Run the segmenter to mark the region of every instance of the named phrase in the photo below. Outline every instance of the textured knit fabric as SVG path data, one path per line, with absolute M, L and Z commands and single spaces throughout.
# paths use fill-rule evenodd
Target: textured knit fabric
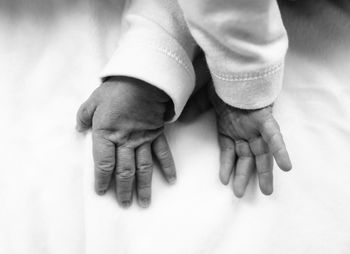
M 283 25 L 276 0 L 193 0 L 189 1 L 153 0 L 134 0 L 128 2 L 123 19 L 124 32 L 121 38 L 118 48 L 103 72 L 102 77 L 123 75 L 137 78 L 145 81 L 165 91 L 172 98 L 175 108 L 175 115 L 174 120 L 178 117 L 189 97 L 193 91 L 195 78 L 191 61 L 197 44 L 204 50 L 213 79 L 216 92 L 229 105 L 246 109 L 255 109 L 269 105 L 275 100 L 281 88 L 283 73 L 283 65 L 288 43 L 286 32 Z
M 283 75 L 283 65 L 288 43 L 287 35 L 283 25 L 277 2 L 273 0 L 195 0 L 188 1 L 179 0 L 192 34 L 205 53 L 217 93 L 226 103 L 236 107 L 247 109 L 255 109 L 269 105 L 276 99 L 281 87 Z
M 197 46 L 189 32 L 181 11 L 176 1 L 168 0 L 136 0 L 127 2 L 122 24 L 123 33 L 117 49 L 102 74 L 102 78 L 110 76 L 128 76 L 137 78 L 147 82 L 161 89 L 169 95 L 173 102 L 175 115 L 174 120 L 178 117 L 191 94 L 194 88 L 195 76 L 191 60 L 192 60 L 196 46 Z

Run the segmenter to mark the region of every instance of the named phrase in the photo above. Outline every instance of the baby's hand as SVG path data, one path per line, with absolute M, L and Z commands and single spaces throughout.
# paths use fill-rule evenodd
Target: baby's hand
M 244 110 L 232 107 L 224 103 L 216 94 L 212 87 L 209 91 L 209 96 L 216 112 L 219 136 L 219 143 L 221 152 L 220 159 L 220 178 L 223 184 L 228 184 L 232 172 L 234 172 L 234 181 L 233 179 L 234 192 L 237 197 L 243 197 L 249 180 L 255 168 L 257 170 L 260 188 L 265 195 L 270 195 L 273 191 L 273 176 L 272 172 L 273 166 L 273 156 L 279 167 L 285 171 L 289 171 L 292 167 L 291 162 L 282 137 L 279 126 L 272 114 L 272 106 L 256 110 Z
M 162 133 L 166 114 L 167 105 L 171 99 L 161 90 L 142 81 L 131 78 L 120 77 L 109 79 L 94 91 L 88 100 L 80 106 L 77 116 L 77 131 L 85 131 L 92 126 L 93 148 L 93 153 L 95 168 L 95 188 L 97 193 L 103 195 L 108 189 L 113 176 L 115 177 L 117 201 L 126 208 L 131 205 L 132 201 L 134 181 L 136 181 L 136 187 L 139 204 L 143 207 L 149 206 L 151 198 L 151 185 L 153 165 L 152 156 L 152 151 L 158 161 L 166 179 L 170 184 L 176 180 L 176 174 L 173 159 L 165 137 Z

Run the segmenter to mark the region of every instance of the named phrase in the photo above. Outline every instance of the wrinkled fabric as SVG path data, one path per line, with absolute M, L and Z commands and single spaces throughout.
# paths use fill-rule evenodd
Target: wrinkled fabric
M 169 95 L 173 102 L 175 114 L 173 120 L 177 119 L 194 89 L 195 81 L 192 62 L 197 43 L 204 51 L 213 80 L 215 89 L 220 98 L 229 105 L 245 109 L 255 109 L 264 107 L 273 103 L 280 92 L 282 84 L 284 64 L 284 59 L 288 45 L 288 40 L 276 0 L 213 0 L 176 1 L 170 0 L 133 0 L 127 2 L 122 20 L 123 28 L 119 45 L 101 75 L 102 78 L 113 76 L 131 76 L 142 80 L 161 89 Z M 140 60 L 134 62 L 135 57 Z
M 174 122 L 181 113 L 195 86 L 195 75 L 192 60 L 195 54 L 196 44 L 191 35 L 188 29 L 177 1 L 169 0 L 134 0 L 127 1 L 122 17 L 122 32 L 118 46 L 100 75 L 102 79 L 112 76 L 128 76 L 142 80 L 164 91 L 171 99 L 173 103 L 175 115 L 171 118 Z
M 178 0 L 192 35 L 196 41 L 205 53 L 208 65 L 212 76 L 215 89 L 218 95 L 223 101 L 232 106 L 245 109 L 256 109 L 268 106 L 275 101 L 281 89 L 283 77 L 284 59 L 288 45 L 288 39 L 276 0 L 188 0 Z
M 245 197 L 239 200 L 234 197 L 230 186 L 223 186 L 218 179 L 219 157 L 214 117 L 210 111 L 191 124 L 178 123 L 167 127 L 167 133 L 178 171 L 178 180 L 175 186 L 167 186 L 156 169 L 153 184 L 152 206 L 147 210 L 138 208 L 136 204 L 126 211 L 117 205 L 112 189 L 103 198 L 94 194 L 91 136 L 78 134 L 74 130 L 76 110 L 99 83 L 99 74 L 114 51 L 119 37 L 122 4 L 115 1 L 100 0 L 94 1 L 2 0 L 0 4 L 0 203 L 0 253 L 9 254 L 75 254 L 204 253 L 227 254 L 236 253 L 259 254 L 350 253 L 350 217 L 350 178 L 348 154 L 350 141 L 350 86 L 349 15 L 320 1 L 306 9 L 295 9 L 293 4 L 284 5 L 282 12 L 286 27 L 289 33 L 291 49 L 287 56 L 284 89 L 275 104 L 275 115 L 280 124 L 294 167 L 290 173 L 274 170 L 275 193 L 267 198 L 259 192 L 256 180 L 251 181 Z

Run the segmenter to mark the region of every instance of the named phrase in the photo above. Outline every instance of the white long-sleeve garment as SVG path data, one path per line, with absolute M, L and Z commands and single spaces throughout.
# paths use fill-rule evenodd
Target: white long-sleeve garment
M 287 35 L 282 21 L 276 0 L 203 0 L 180 1 L 167 0 L 132 0 L 127 3 L 123 18 L 123 33 L 116 51 L 102 73 L 102 78 L 110 76 L 129 76 L 143 80 L 165 91 L 171 98 L 174 104 L 175 115 L 174 120 L 179 116 L 194 88 L 195 78 L 192 61 L 197 44 L 204 50 L 216 91 L 223 101 L 232 106 L 247 109 L 254 109 L 263 107 L 272 103 L 280 92 L 283 75 L 283 64 L 288 45 Z
M 283 65 L 288 43 L 287 34 L 284 28 L 279 9 L 276 0 L 179 0 L 180 4 L 193 36 L 205 53 L 216 91 L 221 98 L 228 104 L 239 108 L 250 109 L 260 108 L 270 104 L 276 99 L 281 87 L 283 75 Z

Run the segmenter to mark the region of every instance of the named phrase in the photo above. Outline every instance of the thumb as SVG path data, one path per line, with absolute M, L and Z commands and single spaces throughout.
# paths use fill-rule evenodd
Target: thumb
M 82 132 L 88 130 L 92 125 L 92 120 L 94 112 L 95 112 L 96 106 L 88 100 L 82 104 L 79 109 L 77 113 L 76 120 L 76 129 L 78 132 Z

